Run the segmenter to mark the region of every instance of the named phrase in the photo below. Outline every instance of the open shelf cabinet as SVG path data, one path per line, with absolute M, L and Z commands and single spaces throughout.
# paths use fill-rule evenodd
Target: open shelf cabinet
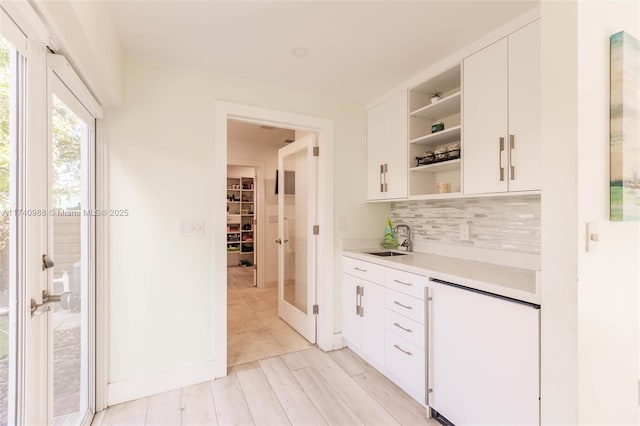
M 461 68 L 459 64 L 409 90 L 409 137 L 408 144 L 409 198 L 416 197 L 443 196 L 438 189 L 438 184 L 447 183 L 452 194 L 461 192 L 462 151 L 461 116 L 462 89 L 461 84 Z M 440 100 L 436 102 L 431 102 L 431 93 L 437 91 L 442 93 Z M 432 132 L 432 126 L 439 123 L 445 126 L 443 130 Z

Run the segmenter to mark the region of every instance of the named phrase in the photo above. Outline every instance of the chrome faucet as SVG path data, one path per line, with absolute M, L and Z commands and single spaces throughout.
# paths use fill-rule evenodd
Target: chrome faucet
M 405 248 L 407 252 L 412 252 L 413 250 L 413 245 L 411 239 L 411 231 L 409 225 L 405 224 L 398 224 L 395 228 L 395 232 L 397 233 L 400 227 L 401 228 L 406 228 L 406 238 L 402 244 L 400 246 Z

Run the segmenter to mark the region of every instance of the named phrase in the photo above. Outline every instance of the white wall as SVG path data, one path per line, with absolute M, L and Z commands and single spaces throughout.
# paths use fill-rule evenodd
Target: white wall
M 542 209 L 542 332 L 541 336 L 542 364 L 541 402 L 542 424 L 638 424 L 638 291 L 639 223 L 609 223 L 609 36 L 623 28 L 638 35 L 638 2 L 569 1 L 542 3 L 542 110 L 543 178 Z M 600 241 L 593 252 L 585 252 L 585 228 L 588 221 L 597 223 Z
M 111 207 L 129 208 L 133 214 L 127 219 L 114 219 L 109 222 L 110 244 L 109 380 L 112 389 L 121 389 L 128 381 L 151 384 L 140 388 L 139 395 L 150 389 L 156 393 L 162 386 L 162 377 L 169 376 L 171 370 L 201 366 L 204 371 L 214 356 L 212 257 L 213 245 L 210 232 L 203 238 L 181 238 L 178 234 L 178 223 L 182 218 L 203 219 L 207 230 L 211 229 L 212 206 L 215 201 L 210 198 L 213 178 L 213 102 L 218 99 L 330 118 L 334 120 L 335 142 L 335 214 L 343 226 L 335 232 L 337 248 L 341 238 L 377 236 L 389 206 L 366 206 L 364 184 L 365 113 L 363 107 L 313 98 L 303 93 L 192 69 L 128 58 L 125 75 L 125 103 L 122 109 L 109 112 L 109 194 Z M 337 330 L 340 326 L 340 280 L 335 280 Z M 117 395 L 110 395 L 110 402 L 118 400 Z
M 638 366 L 639 350 L 638 305 L 640 278 L 640 226 L 638 222 L 609 222 L 609 36 L 623 29 L 636 38 L 640 38 L 640 2 L 599 0 L 578 2 L 578 190 L 578 371 L 578 420 L 580 424 L 638 424 Z M 586 222 L 595 222 L 600 239 L 592 253 L 584 250 L 586 234 L 584 230 Z
M 541 254 L 541 423 L 565 425 L 577 424 L 577 209 L 577 88 L 575 83 L 577 76 L 577 27 L 576 6 L 574 2 L 542 2 L 541 34 L 542 134 L 542 172 L 541 223 L 542 227 Z
M 47 1 L 39 0 L 32 3 L 38 12 L 48 23 L 59 52 L 64 54 L 103 106 L 108 107 L 115 107 L 121 105 L 123 94 L 124 58 L 123 50 L 117 35 L 106 4 L 101 2 L 60 0 L 56 1 Z

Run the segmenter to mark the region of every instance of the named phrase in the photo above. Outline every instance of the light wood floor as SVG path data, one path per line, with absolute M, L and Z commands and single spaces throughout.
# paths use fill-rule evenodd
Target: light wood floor
M 237 366 L 231 369 L 227 377 L 111 407 L 94 418 L 94 425 L 314 425 L 438 425 L 435 421 L 426 418 L 425 409 L 391 382 L 348 349 L 324 353 L 316 347 Z

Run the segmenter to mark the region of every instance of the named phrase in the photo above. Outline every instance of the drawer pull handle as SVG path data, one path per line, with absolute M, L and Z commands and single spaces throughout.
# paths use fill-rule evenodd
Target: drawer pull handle
M 362 272 L 367 272 L 367 270 L 356 267 L 353 268 L 356 270 Z
M 393 323 L 393 325 L 407 332 L 411 333 L 412 331 L 411 329 L 407 328 L 404 327 L 397 323 Z
M 402 307 L 406 309 L 408 309 L 412 310 L 413 308 L 413 307 L 405 305 L 397 301 L 394 301 L 393 303 Z
M 395 344 L 394 343 L 393 347 L 402 352 L 406 354 L 407 355 L 412 356 L 412 353 L 408 351 L 403 350 L 399 345 Z
M 393 279 L 395 280 L 392 280 L 396 283 L 397 283 L 408 286 L 413 286 L 413 284 L 412 283 L 408 283 Z

